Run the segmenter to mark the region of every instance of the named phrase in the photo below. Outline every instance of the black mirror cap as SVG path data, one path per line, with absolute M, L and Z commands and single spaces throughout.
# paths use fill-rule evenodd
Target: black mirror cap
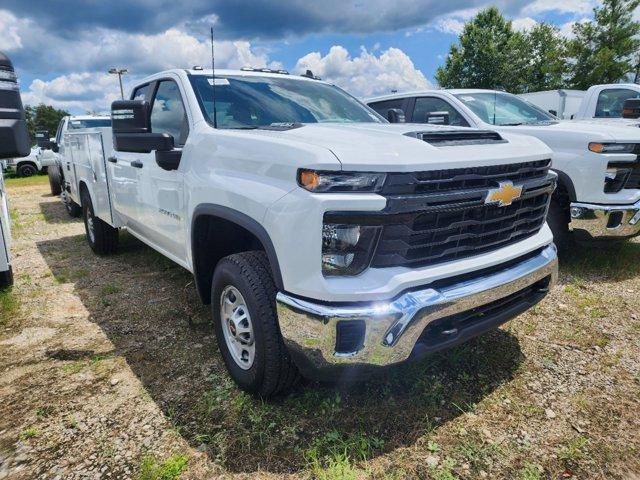
M 167 152 L 174 149 L 174 137 L 165 133 L 114 133 L 113 136 L 114 150 L 122 152 L 151 153 L 151 151 L 162 152 Z
M 181 160 L 182 150 L 174 150 L 167 151 L 156 151 L 156 163 L 163 169 L 168 171 L 177 170 L 179 166 Z
M 403 110 L 401 109 L 391 108 L 393 109 L 388 109 L 387 114 L 387 120 L 391 123 L 405 123 L 405 114 Z
M 623 118 L 636 119 L 640 118 L 640 98 L 633 99 L 629 99 L 624 102 L 623 109 L 623 115 L 622 113 Z
M 133 100 L 129 101 L 121 100 L 112 102 L 111 110 L 112 126 L 113 134 L 126 133 L 137 133 L 139 134 L 151 132 L 150 119 L 150 107 L 149 102 L 141 100 Z
M 28 156 L 30 152 L 31 143 L 28 134 L 25 115 L 17 81 L 11 61 L 5 55 L 0 52 L 0 159 L 7 158 L 18 158 Z

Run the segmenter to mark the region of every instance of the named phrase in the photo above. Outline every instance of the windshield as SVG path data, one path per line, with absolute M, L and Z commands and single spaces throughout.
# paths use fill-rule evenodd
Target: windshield
M 246 76 L 216 77 L 215 86 L 217 127 L 231 129 L 256 128 L 286 123 L 381 123 L 385 121 L 363 104 L 340 89 L 317 81 L 307 81 L 284 77 Z M 212 78 L 202 75 L 189 77 L 203 112 L 209 123 L 213 124 L 213 97 Z
M 556 119 L 537 107 L 515 96 L 509 94 L 498 92 L 482 92 L 478 93 L 464 93 L 454 95 L 460 100 L 471 110 L 485 122 L 494 125 L 501 126 L 544 123 L 546 124 L 555 122 Z
M 622 117 L 625 101 L 629 99 L 640 98 L 640 92 L 629 89 L 621 88 L 617 88 L 615 89 L 608 89 L 604 90 L 599 94 L 596 108 L 595 117 L 604 118 L 618 118 Z
M 88 119 L 80 120 L 72 119 L 69 121 L 68 130 L 81 129 L 91 128 L 106 127 L 111 127 L 111 118 L 106 118 L 94 119 Z

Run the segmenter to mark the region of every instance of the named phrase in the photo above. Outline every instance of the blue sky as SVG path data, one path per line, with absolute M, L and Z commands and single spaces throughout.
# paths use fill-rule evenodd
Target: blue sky
M 519 0 L 487 2 L 482 0 L 395 0 L 326 0 L 319 2 L 300 0 L 253 0 L 249 2 L 230 0 L 112 0 L 108 2 L 87 2 L 83 0 L 3 0 L 0 9 L 0 49 L 12 57 L 20 77 L 25 103 L 32 104 L 42 102 L 77 113 L 88 111 L 106 111 L 118 94 L 117 79 L 104 73 L 112 66 L 127 67 L 131 73 L 125 79 L 126 87 L 149 73 L 168 68 L 209 64 L 208 28 L 213 25 L 216 31 L 217 66 L 236 68 L 248 65 L 280 67 L 296 73 L 309 69 L 359 96 L 433 86 L 436 68 L 442 64 L 451 43 L 455 42 L 463 24 L 481 8 L 494 4 L 520 29 L 530 28 L 535 22 L 546 21 L 557 25 L 565 35 L 570 35 L 572 22 L 589 20 L 598 0 Z

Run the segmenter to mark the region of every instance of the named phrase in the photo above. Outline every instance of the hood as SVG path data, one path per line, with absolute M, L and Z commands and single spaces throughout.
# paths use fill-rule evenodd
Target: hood
M 573 122 L 578 123 L 584 123 L 600 125 L 624 126 L 631 127 L 640 127 L 640 119 L 616 118 L 595 118 L 591 119 L 586 119 L 572 120 Z
M 554 149 L 573 143 L 606 142 L 640 142 L 640 129 L 633 129 L 626 126 L 600 123 L 585 121 L 561 120 L 551 124 L 511 126 L 496 127 L 499 132 L 516 132 L 522 134 L 534 136 L 542 140 Z
M 414 132 L 431 132 L 454 131 L 469 132 L 468 128 L 445 127 L 420 124 L 388 124 L 367 123 L 363 124 L 306 124 L 297 128 L 282 131 L 268 130 L 252 130 L 252 134 L 299 142 L 325 148 L 331 151 L 341 163 L 343 170 L 398 171 L 414 171 L 422 169 L 433 169 L 456 168 L 455 164 L 459 163 L 460 167 L 528 161 L 550 158 L 551 152 L 545 145 L 533 138 L 508 134 L 503 135 L 506 142 L 481 145 L 436 146 L 417 138 L 405 135 Z

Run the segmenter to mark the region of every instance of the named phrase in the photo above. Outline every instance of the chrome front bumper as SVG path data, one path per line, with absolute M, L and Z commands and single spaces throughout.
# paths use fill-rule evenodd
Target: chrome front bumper
M 595 240 L 613 238 L 627 238 L 635 236 L 640 233 L 640 200 L 634 204 L 630 205 L 602 205 L 582 203 L 571 203 L 570 209 L 571 215 L 571 222 L 570 227 L 576 234 L 586 239 L 591 239 Z
M 489 318 L 484 318 L 479 313 L 477 322 L 471 324 L 468 329 L 448 329 L 438 333 L 446 336 L 433 351 L 452 346 L 493 328 L 517 315 L 539 301 L 557 279 L 558 265 L 555 245 L 550 245 L 534 256 L 501 270 L 497 269 L 478 277 L 467 277 L 442 286 L 409 291 L 394 299 L 385 302 L 338 304 L 314 302 L 290 296 L 281 292 L 277 294 L 277 308 L 281 332 L 289 350 L 298 364 L 304 363 L 308 370 L 321 370 L 343 365 L 360 365 L 383 366 L 407 360 L 418 348 L 425 328 L 439 320 L 448 321 L 452 316 L 466 312 L 473 313 L 474 309 L 491 304 L 532 289 L 534 285 L 543 284 L 535 299 L 528 297 L 515 306 L 493 307 L 500 312 Z M 362 341 L 355 351 L 337 351 L 339 323 L 356 321 L 363 326 Z

